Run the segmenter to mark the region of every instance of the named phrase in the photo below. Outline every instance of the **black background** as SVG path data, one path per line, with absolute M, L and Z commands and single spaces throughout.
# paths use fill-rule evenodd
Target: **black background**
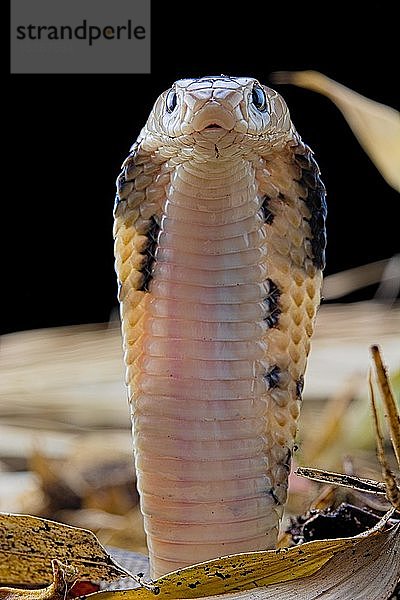
M 9 170 L 2 175 L 12 184 L 9 195 L 2 200 L 7 213 L 4 220 L 5 264 L 10 273 L 5 292 L 10 304 L 3 312 L 5 332 L 33 328 L 108 320 L 117 306 L 115 277 L 113 267 L 112 214 L 115 181 L 120 165 L 144 123 L 156 97 L 177 78 L 217 74 L 254 76 L 268 85 L 270 73 L 276 70 L 315 69 L 369 97 L 392 106 L 397 104 L 395 61 L 397 39 L 396 20 L 387 3 L 373 4 L 352 17 L 344 5 L 340 10 L 337 3 L 320 3 L 321 13 L 309 4 L 240 2 L 236 4 L 161 2 L 152 1 L 152 75 L 11 75 L 10 82 L 12 107 L 10 113 L 3 113 L 3 128 L 12 128 L 7 153 L 11 160 Z M 274 86 L 283 94 L 290 108 L 293 121 L 305 141 L 314 149 L 328 192 L 328 233 L 327 274 L 391 256 L 399 249 L 398 195 L 384 180 L 361 149 L 336 107 L 327 99 L 312 92 L 290 86 Z M 371 289 L 348 298 L 354 300 L 371 296 Z

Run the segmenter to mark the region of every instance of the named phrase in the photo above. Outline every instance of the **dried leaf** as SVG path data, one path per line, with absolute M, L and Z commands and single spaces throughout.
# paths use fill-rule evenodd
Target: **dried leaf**
M 157 586 L 156 595 L 160 600 L 167 599 L 213 598 L 223 593 L 222 600 L 256 600 L 260 599 L 289 600 L 312 600 L 317 598 L 327 600 L 366 600 L 384 600 L 393 591 L 400 573 L 400 551 L 399 522 L 388 528 L 384 527 L 394 511 L 390 511 L 375 527 L 355 537 L 309 542 L 293 548 L 235 555 L 202 563 L 165 575 L 153 583 Z M 150 600 L 155 594 L 143 589 L 112 592 L 99 592 L 89 597 L 94 600 Z
M 398 466 L 400 467 L 400 413 L 395 401 L 389 378 L 388 378 L 386 369 L 384 365 L 379 347 L 376 344 L 371 347 L 371 352 L 375 366 L 377 378 L 383 402 L 386 412 L 386 417 L 390 433 L 393 449 L 397 459 Z
M 76 569 L 66 565 L 55 559 L 56 560 L 52 560 L 53 578 L 53 582 L 46 588 L 35 590 L 30 590 L 14 588 L 0 588 L 0 600 L 65 600 L 69 590 L 73 585 L 77 577 L 77 573 Z
M 400 114 L 395 109 L 367 98 L 316 71 L 301 71 L 299 72 L 277 72 L 272 74 L 271 79 L 276 83 L 289 83 L 321 93 L 331 99 L 342 113 L 361 145 L 388 183 L 398 191 L 400 191 Z
M 31 516 L 0 513 L 0 581 L 4 584 L 49 584 L 52 580 L 52 572 L 51 561 L 56 557 L 76 569 L 78 579 L 113 581 L 131 575 L 114 561 L 98 541 L 95 535 L 90 531 L 76 528 L 52 521 Z
M 369 372 L 369 382 L 371 403 L 376 436 L 377 455 L 381 468 L 386 487 L 386 497 L 397 510 L 400 510 L 400 491 L 397 485 L 396 481 L 390 468 L 386 456 L 384 446 L 384 441 L 377 411 L 372 380 L 371 369 Z
M 332 484 L 350 488 L 369 493 L 380 494 L 385 495 L 386 491 L 386 487 L 384 483 L 349 475 L 337 473 L 306 467 L 299 467 L 296 471 L 297 475 L 316 481 L 328 484 Z

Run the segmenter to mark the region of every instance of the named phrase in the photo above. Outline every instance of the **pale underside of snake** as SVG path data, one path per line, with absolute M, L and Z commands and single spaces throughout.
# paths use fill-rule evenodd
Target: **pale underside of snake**
M 278 93 L 250 78 L 221 76 L 179 80 L 159 97 L 119 175 L 115 214 L 115 251 L 129 399 L 131 407 L 137 480 L 149 549 L 151 572 L 153 578 L 186 565 L 229 554 L 274 547 L 287 493 L 288 478 L 301 403 L 304 376 L 316 312 L 319 305 L 325 245 L 325 191 L 311 150 L 304 144 L 292 124 L 286 104 Z

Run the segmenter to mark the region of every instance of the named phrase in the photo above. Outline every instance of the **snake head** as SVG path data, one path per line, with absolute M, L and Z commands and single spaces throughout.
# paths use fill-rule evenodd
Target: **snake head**
M 171 88 L 163 93 L 157 100 L 142 134 L 154 150 L 157 146 L 164 148 L 171 146 L 176 150 L 179 145 L 185 148 L 199 146 L 203 153 L 208 147 L 212 147 L 223 138 L 225 143 L 219 145 L 223 149 L 239 144 L 243 148 L 250 147 L 254 150 L 255 142 L 259 146 L 258 150 L 262 150 L 263 144 L 277 143 L 284 138 L 286 140 L 294 134 L 287 105 L 281 96 L 271 88 L 261 85 L 256 79 L 245 77 L 211 76 L 194 79 L 182 79 L 175 82 Z

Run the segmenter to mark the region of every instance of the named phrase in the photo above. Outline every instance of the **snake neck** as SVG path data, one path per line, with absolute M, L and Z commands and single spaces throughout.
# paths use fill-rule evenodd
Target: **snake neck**
M 151 277 L 148 319 L 159 303 L 166 307 L 161 321 L 169 328 L 168 336 L 177 340 L 165 350 L 176 353 L 180 338 L 191 341 L 199 346 L 202 341 L 208 344 L 211 359 L 222 359 L 220 344 L 212 345 L 222 336 L 217 331 L 225 329 L 226 341 L 242 339 L 236 331 L 246 306 L 253 316 L 242 320 L 249 326 L 257 313 L 260 327 L 267 308 L 260 305 L 268 292 L 267 275 L 265 260 L 266 251 L 263 214 L 260 208 L 261 201 L 253 163 L 241 161 L 221 162 L 216 161 L 204 163 L 189 161 L 175 168 L 166 187 Z M 195 373 L 190 370 L 186 373 L 188 355 L 182 353 L 177 385 L 178 392 L 180 377 L 187 375 L 197 388 L 202 389 L 201 376 L 194 382 Z M 210 364 L 198 362 L 194 371 L 204 373 L 204 380 L 208 380 Z M 234 361 L 232 356 L 229 361 L 234 381 Z
M 274 545 L 278 529 L 282 495 L 270 459 L 271 446 L 276 442 L 268 437 L 268 373 L 272 365 L 266 360 L 268 319 L 274 301 L 265 302 L 271 290 L 265 257 L 267 249 L 254 165 L 242 163 L 228 165 L 187 163 L 176 168 L 167 187 L 146 308 L 142 324 L 141 353 L 136 362 L 133 410 L 137 474 L 154 576 L 191 563 L 231 553 L 263 549 Z
M 249 161 L 220 161 L 216 160 L 205 162 L 187 161 L 173 170 L 170 179 L 170 183 L 166 188 L 166 200 L 163 208 L 164 218 L 183 223 L 179 234 L 188 235 L 188 228 L 195 239 L 204 239 L 208 235 L 210 242 L 219 239 L 226 239 L 240 236 L 243 230 L 233 231 L 219 232 L 218 227 L 228 227 L 246 218 L 255 216 L 260 207 L 260 203 L 257 193 L 257 185 L 254 165 Z M 201 226 L 211 228 L 203 232 Z M 201 227 L 196 236 L 196 225 Z

